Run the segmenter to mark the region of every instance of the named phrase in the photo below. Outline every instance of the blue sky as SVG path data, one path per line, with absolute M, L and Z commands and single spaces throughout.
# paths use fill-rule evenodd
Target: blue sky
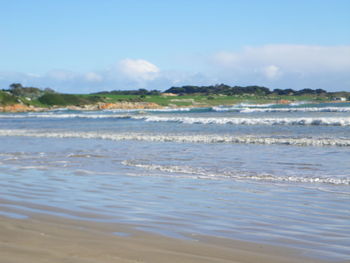
M 0 0 L 0 88 L 5 88 L 11 83 L 15 82 L 42 87 L 50 87 L 63 92 L 89 92 L 102 90 L 143 88 L 164 90 L 172 86 L 191 84 L 201 85 L 223 83 L 234 85 L 264 85 L 271 88 L 323 88 L 329 90 L 350 90 L 350 1 L 333 0 L 275 1 L 226 1 L 222 0 L 210 1 L 165 1 L 151 1 L 63 0 L 57 1 L 29 0 Z

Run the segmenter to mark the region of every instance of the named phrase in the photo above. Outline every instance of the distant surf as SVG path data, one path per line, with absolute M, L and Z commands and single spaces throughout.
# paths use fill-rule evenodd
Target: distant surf
M 295 125 L 304 126 L 308 125 L 315 126 L 350 126 L 350 117 L 282 117 L 273 118 L 259 117 L 261 118 L 253 117 L 195 117 L 159 116 L 155 115 L 133 114 L 135 115 L 127 114 L 116 114 L 76 113 L 54 114 L 48 114 L 36 113 L 34 114 L 6 114 L 0 115 L 0 119 L 23 118 L 41 118 L 64 119 L 80 118 L 81 119 L 125 119 L 140 120 L 148 122 L 169 122 L 189 124 L 210 124 L 223 125 L 227 124 L 234 125 Z

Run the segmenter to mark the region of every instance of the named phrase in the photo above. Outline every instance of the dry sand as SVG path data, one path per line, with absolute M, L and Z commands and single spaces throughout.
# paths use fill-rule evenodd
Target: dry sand
M 136 230 L 128 226 L 112 223 L 98 223 L 74 220 L 58 217 L 40 215 L 36 214 L 27 219 L 16 219 L 0 216 L 0 263 L 40 263 L 45 262 L 56 263 L 81 263 L 138 262 L 166 263 L 179 262 L 183 263 L 190 262 L 229 262 L 260 263 L 323 262 L 319 260 L 312 260 L 301 256 L 300 251 L 266 245 L 208 237 L 196 237 L 197 241 L 192 241 L 169 238 Z M 124 237 L 113 234 L 115 232 L 121 232 L 131 234 Z

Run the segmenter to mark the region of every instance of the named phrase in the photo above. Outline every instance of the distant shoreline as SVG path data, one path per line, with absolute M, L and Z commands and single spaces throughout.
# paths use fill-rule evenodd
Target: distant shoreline
M 70 110 L 87 111 L 94 111 L 110 109 L 141 109 L 139 110 L 146 109 L 155 109 L 166 108 L 154 103 L 132 103 L 128 102 L 126 103 L 109 103 L 90 105 L 84 105 L 80 106 L 70 105 L 64 107 L 60 106 L 45 107 L 41 107 L 29 106 L 21 104 L 16 104 L 4 106 L 0 106 L 0 112 L 7 112 L 11 113 L 22 112 L 44 112 L 59 109 L 65 108 Z
M 156 90 L 149 91 L 144 89 L 134 90 L 116 90 L 87 94 L 69 94 L 59 93 L 49 88 L 43 89 L 32 87 L 25 87 L 18 83 L 10 84 L 10 89 L 4 89 L 0 90 L 0 112 L 12 112 L 45 111 L 60 108 L 66 108 L 74 110 L 94 110 L 117 109 L 151 109 L 170 108 L 193 107 L 209 107 L 225 105 L 235 105 L 240 103 L 263 104 L 269 103 L 278 104 L 287 104 L 301 102 L 317 103 L 326 102 L 345 102 L 350 101 L 350 92 L 330 92 L 320 89 L 305 89 L 296 91 L 291 89 L 277 89 L 271 90 L 265 87 L 259 86 L 229 86 L 224 84 L 208 86 L 191 86 L 173 87 L 163 92 Z
M 221 104 L 216 105 L 206 104 L 188 105 L 180 106 L 176 105 L 164 106 L 154 103 L 140 102 L 130 102 L 108 103 L 103 103 L 77 106 L 73 105 L 68 105 L 63 107 L 58 105 L 49 107 L 38 107 L 31 105 L 17 104 L 2 106 L 0 104 L 0 112 L 5 113 L 37 112 L 45 112 L 60 109 L 64 109 L 80 111 L 89 111 L 112 110 L 139 110 L 162 109 L 168 109 L 191 108 L 203 108 L 217 106 L 230 106 L 237 105 L 241 103 L 254 104 L 259 104 L 263 105 L 269 103 L 280 105 L 287 105 L 296 102 L 287 100 L 273 101 L 261 103 L 257 103 L 256 101 L 249 101 L 245 100 L 240 102 Z M 344 103 L 348 103 L 348 101 L 307 101 L 307 103 Z

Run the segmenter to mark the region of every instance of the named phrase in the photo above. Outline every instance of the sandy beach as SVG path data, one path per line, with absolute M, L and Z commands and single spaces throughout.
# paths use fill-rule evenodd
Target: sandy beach
M 0 38 L 0 263 L 350 263 L 350 0 L 322 1 L 155 1 L 13 1 L 1 1 Z
M 271 246 L 211 237 L 198 236 L 192 241 L 175 239 L 139 231 L 124 225 L 105 223 L 95 223 L 83 221 L 79 221 L 58 217 L 35 215 L 27 219 L 16 219 L 0 216 L 0 248 L 1 262 L 12 263 L 24 262 L 28 263 L 55 262 L 97 262 L 101 263 L 108 262 L 209 262 L 267 262 L 271 263 L 312 262 L 325 262 L 304 258 L 295 250 Z M 112 233 L 127 233 L 126 237 Z

